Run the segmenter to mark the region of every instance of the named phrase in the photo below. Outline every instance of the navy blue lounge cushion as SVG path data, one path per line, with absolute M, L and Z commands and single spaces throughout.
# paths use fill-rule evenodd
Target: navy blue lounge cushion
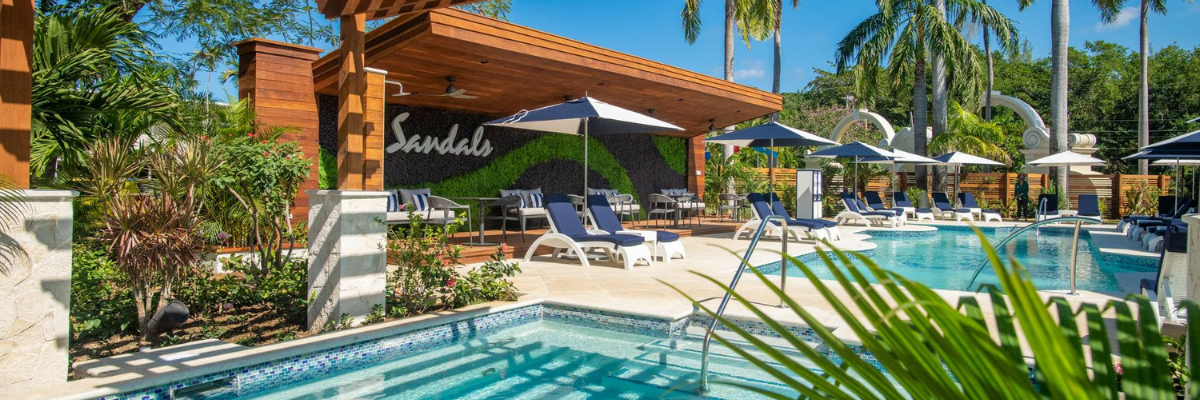
M 611 243 L 618 246 L 633 246 L 641 244 L 644 242 L 642 236 L 622 234 L 590 235 L 584 234 L 582 235 L 568 235 L 574 242 L 598 242 Z
M 915 208 L 916 212 L 921 213 L 931 213 L 934 211 L 930 208 Z
M 999 211 L 992 209 L 983 209 L 982 212 L 984 213 L 995 214 L 999 214 Z
M 679 240 L 680 237 L 679 234 L 666 231 L 657 231 L 657 242 L 673 242 Z

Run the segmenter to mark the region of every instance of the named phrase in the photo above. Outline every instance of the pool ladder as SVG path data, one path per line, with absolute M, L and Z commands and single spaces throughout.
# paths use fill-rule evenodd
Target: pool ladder
M 787 221 L 783 216 L 773 215 L 762 220 L 751 239 L 751 243 L 744 255 L 733 277 L 728 290 L 723 297 L 706 331 L 702 344 L 702 354 L 699 386 L 698 391 L 702 394 L 708 393 L 710 389 L 708 380 L 709 370 L 709 357 L 712 335 L 731 298 L 732 293 L 749 264 L 750 259 L 763 233 L 772 220 L 779 220 L 782 244 L 781 253 L 781 291 L 786 293 L 788 238 L 790 234 L 787 225 Z M 782 296 L 778 307 L 785 307 Z
M 1099 219 L 1090 217 L 1070 216 L 1064 216 L 1062 217 L 1054 218 L 1037 221 L 1013 232 L 1006 237 L 993 247 L 993 251 L 998 253 L 1006 244 L 1019 235 L 1027 231 L 1039 229 L 1043 225 L 1062 222 L 1074 222 L 1074 231 L 1070 253 L 1070 294 L 1074 295 L 1078 294 L 1076 290 L 1076 266 L 1078 245 L 1081 228 L 1082 223 L 1089 223 L 1098 224 L 1102 222 Z M 980 263 L 964 291 L 971 291 L 975 283 L 983 268 L 989 264 L 990 260 L 986 259 Z

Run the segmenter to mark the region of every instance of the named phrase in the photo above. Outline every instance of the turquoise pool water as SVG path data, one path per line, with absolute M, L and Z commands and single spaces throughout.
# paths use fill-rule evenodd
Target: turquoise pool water
M 695 337 L 661 338 L 549 321 L 540 321 L 506 329 L 492 334 L 355 370 L 332 375 L 244 398 L 267 400 L 298 399 L 709 399 L 755 399 L 764 397 L 726 385 L 715 384 L 708 396 L 697 396 L 695 391 L 699 365 L 699 341 Z M 795 393 L 733 354 L 721 345 L 714 343 L 711 361 L 713 382 L 724 380 L 754 385 L 795 397 Z
M 936 289 L 964 290 L 980 263 L 985 260 L 981 241 L 972 231 L 963 229 L 948 229 L 943 227 L 933 234 L 914 236 L 900 236 L 904 232 L 870 231 L 873 236 L 869 241 L 878 245 L 877 249 L 866 252 L 878 265 Z M 1027 268 L 1036 286 L 1041 290 L 1069 290 L 1070 274 L 1069 262 L 1072 233 L 1069 229 L 1051 228 L 1041 230 L 1040 234 L 1025 233 L 1007 245 L 1006 254 L 1011 254 Z M 1121 292 L 1114 274 L 1126 272 L 1154 272 L 1155 268 L 1143 262 L 1115 261 L 1102 260 L 1086 232 L 1080 238 L 1077 268 L 1077 289 L 1101 292 Z M 799 258 L 821 278 L 833 279 L 829 269 L 814 255 Z M 992 244 L 1011 234 L 1011 229 L 984 230 Z M 998 283 L 989 265 L 980 274 L 976 283 Z M 760 267 L 779 275 L 779 262 Z M 800 269 L 789 265 L 788 276 L 801 276 Z

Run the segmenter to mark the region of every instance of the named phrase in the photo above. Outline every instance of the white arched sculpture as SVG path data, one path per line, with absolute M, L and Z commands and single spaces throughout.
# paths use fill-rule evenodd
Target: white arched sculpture
M 1040 115 L 1027 103 L 1015 97 L 1004 95 L 997 91 L 992 91 L 991 95 L 993 107 L 998 106 L 1007 108 L 1015 112 L 1024 122 L 1026 129 L 1023 133 L 1022 137 L 1023 143 L 1027 149 L 1034 149 L 1042 147 L 1048 147 L 1050 138 L 1048 129 Z M 982 101 L 986 102 L 986 98 Z
M 889 122 L 883 117 L 866 109 L 856 109 L 838 122 L 829 137 L 831 140 L 839 142 L 842 135 L 848 130 L 852 123 L 860 120 L 864 120 L 868 121 L 877 127 L 883 133 L 884 138 L 878 145 L 882 147 L 889 146 L 895 138 L 896 134 Z

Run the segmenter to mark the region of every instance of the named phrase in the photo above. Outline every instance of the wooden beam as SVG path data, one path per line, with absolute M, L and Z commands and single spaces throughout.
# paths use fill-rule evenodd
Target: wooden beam
M 407 15 L 442 8 L 479 2 L 485 0 L 316 0 L 318 10 L 328 18 L 338 18 L 356 15 L 361 15 L 372 20 Z
M 30 187 L 29 157 L 31 146 L 31 113 L 32 63 L 34 16 L 34 0 L 0 0 L 0 173 L 12 180 L 16 188 L 26 189 Z
M 384 191 L 384 148 L 385 116 L 386 106 L 385 101 L 387 72 L 382 70 L 367 68 L 366 89 L 364 103 L 363 184 L 364 190 L 373 191 Z
M 338 146 L 338 190 L 363 190 L 364 130 L 364 97 L 366 93 L 365 60 L 365 16 L 361 14 L 341 18 L 342 57 L 339 73 Z

